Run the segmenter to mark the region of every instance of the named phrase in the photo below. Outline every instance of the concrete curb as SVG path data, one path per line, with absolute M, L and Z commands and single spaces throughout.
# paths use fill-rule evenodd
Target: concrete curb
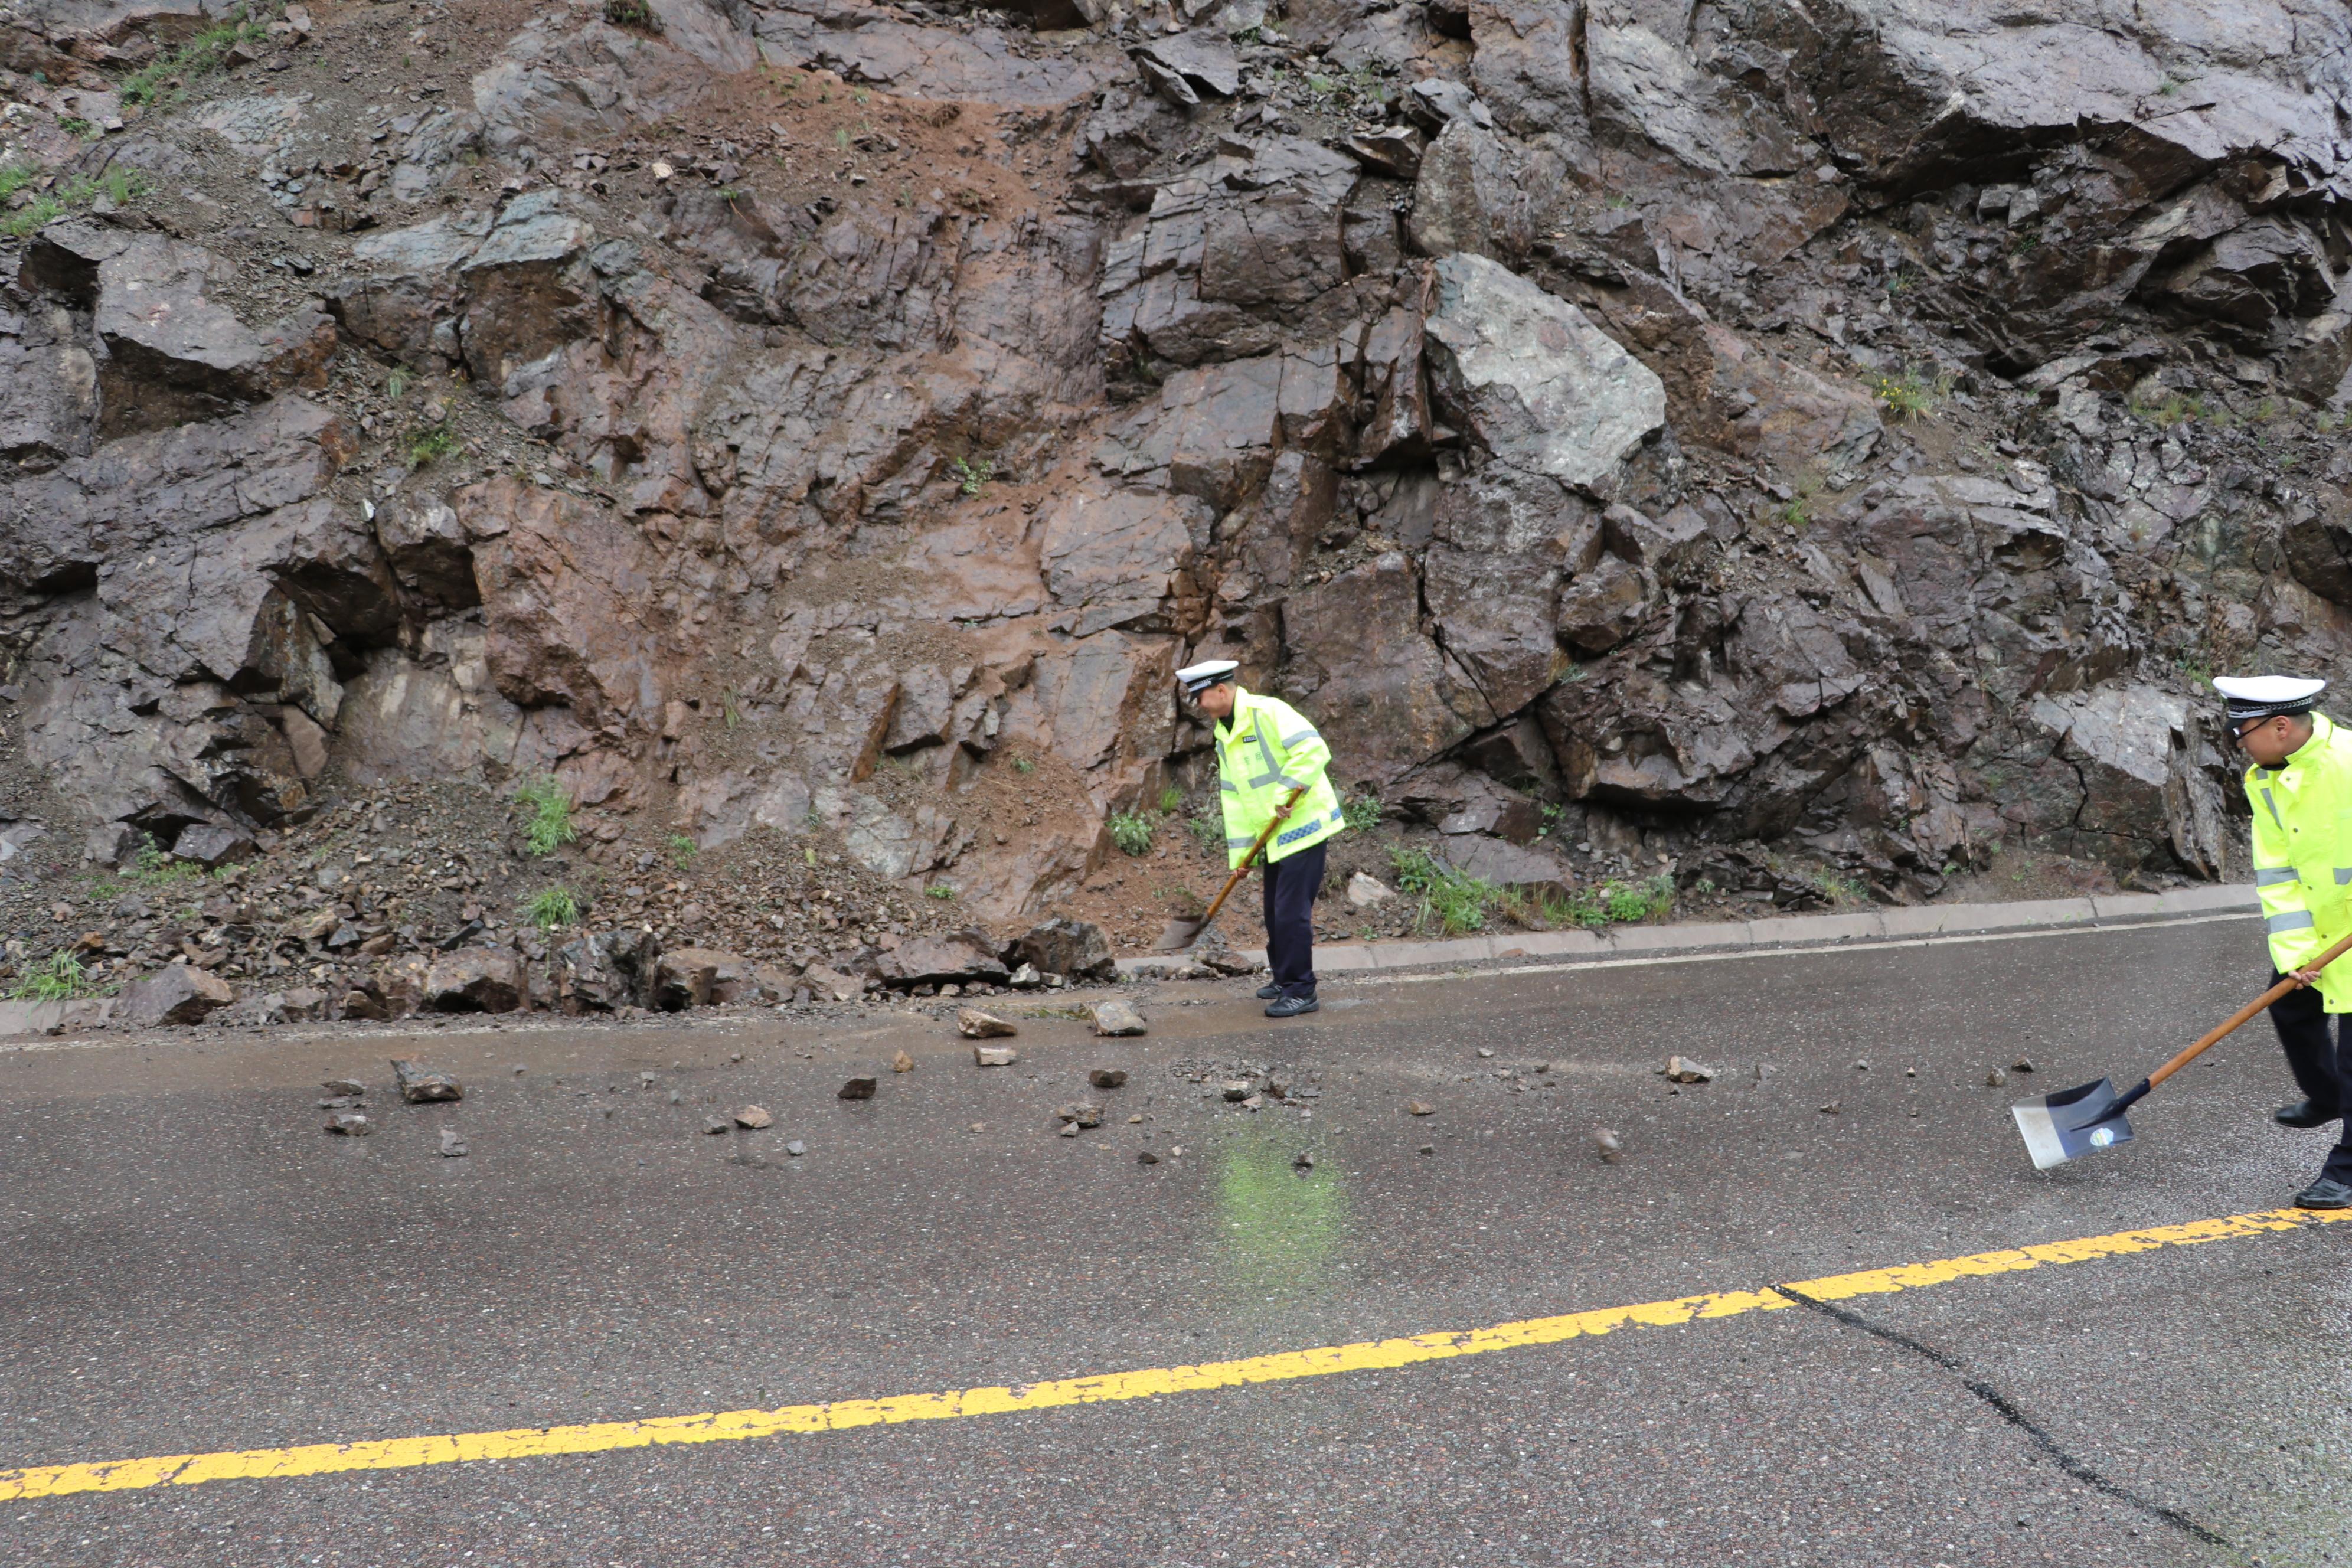
M 1519 933 L 1440 941 L 1318 944 L 1314 956 L 1318 974 L 1446 967 L 1524 959 L 1601 959 L 1619 956 L 1832 947 L 1852 942 L 1970 936 L 1992 932 L 2131 925 L 2225 914 L 2259 912 L 2258 898 L 2252 885 L 2203 885 L 2153 894 L 2119 894 L 2051 900 L 1893 908 L 1860 912 L 1776 917 L 1758 921 Z M 1165 955 L 1118 959 L 1122 978 L 1158 978 L 1181 962 Z M 1263 963 L 1264 952 L 1251 949 L 1245 954 Z

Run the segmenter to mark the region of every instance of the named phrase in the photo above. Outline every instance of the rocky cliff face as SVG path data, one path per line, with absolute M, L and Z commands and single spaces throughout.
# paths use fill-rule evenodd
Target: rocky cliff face
M 2221 667 L 2352 673 L 2352 462 L 2337 446 L 2352 331 L 2352 15 L 2331 0 L 1773 5 L 1663 0 L 1237 0 L 1130 11 L 1111 0 L 1038 0 L 1026 14 L 820 0 L 296 5 L 237 26 L 197 0 L 19 0 L 0 27 L 13 237 L 0 250 L 0 689 L 20 812 L 149 834 L 282 831 L 336 787 L 552 774 L 620 834 L 826 836 L 881 879 L 952 885 L 988 920 L 1041 912 L 1106 859 L 1106 816 L 1201 780 L 1206 738 L 1171 703 L 1173 668 L 1225 654 L 1324 724 L 1347 787 L 1462 840 L 1501 835 L 1768 889 L 1791 852 L 1909 900 L 2007 841 L 2048 846 L 2141 877 L 2221 875 L 2238 835 L 2200 677 Z

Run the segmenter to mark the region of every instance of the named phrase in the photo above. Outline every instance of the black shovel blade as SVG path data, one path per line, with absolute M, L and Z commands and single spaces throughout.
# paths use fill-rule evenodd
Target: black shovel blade
M 2036 1168 L 2045 1170 L 2132 1139 L 2133 1133 L 2125 1111 L 2116 1105 L 2117 1094 L 2107 1079 L 2011 1106 L 2012 1112 Z
M 1171 952 L 1188 950 L 1196 944 L 1206 927 L 1206 921 L 1199 917 L 1174 917 L 1167 921 L 1158 940 L 1154 942 L 1152 951 L 1159 952 Z

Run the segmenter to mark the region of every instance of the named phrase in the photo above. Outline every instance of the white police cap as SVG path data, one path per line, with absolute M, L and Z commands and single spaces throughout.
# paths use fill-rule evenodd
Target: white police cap
M 1237 660 L 1213 658 L 1177 670 L 1176 678 L 1189 695 L 1198 693 L 1210 686 L 1233 679 L 1239 668 Z
M 2319 679 L 2274 676 L 2234 678 L 2221 677 L 2213 679 L 2212 685 L 2226 702 L 2228 718 L 2234 724 L 2251 720 L 2303 713 L 2314 708 L 2328 682 Z

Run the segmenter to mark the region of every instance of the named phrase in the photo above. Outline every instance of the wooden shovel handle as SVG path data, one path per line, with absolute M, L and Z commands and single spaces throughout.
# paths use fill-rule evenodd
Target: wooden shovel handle
M 2300 984 L 2291 976 L 2285 977 L 2150 1074 L 2147 1081 L 2148 1088 L 2158 1086 L 2184 1066 L 2292 991 Z M 2303 967 L 2322 969 L 2352 948 L 2352 934 L 2333 944 L 2313 963 Z
M 1200 920 L 1203 929 L 1213 921 L 1234 889 L 1246 873 L 1254 860 L 1280 825 L 1288 816 L 1306 793 L 1304 786 L 1295 790 L 1282 804 L 1257 837 L 1247 852 Z

